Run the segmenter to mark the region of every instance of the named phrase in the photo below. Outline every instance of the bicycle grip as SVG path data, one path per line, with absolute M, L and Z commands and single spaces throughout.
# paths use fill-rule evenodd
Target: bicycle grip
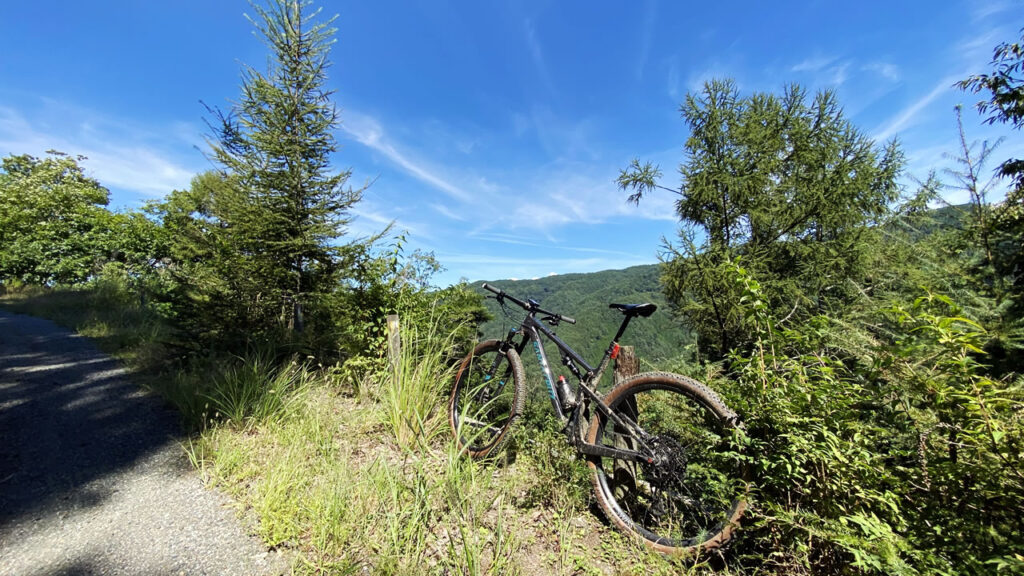
M 502 294 L 502 290 L 498 288 L 492 286 L 486 283 L 482 283 L 482 288 L 491 292 L 495 294 L 500 295 Z

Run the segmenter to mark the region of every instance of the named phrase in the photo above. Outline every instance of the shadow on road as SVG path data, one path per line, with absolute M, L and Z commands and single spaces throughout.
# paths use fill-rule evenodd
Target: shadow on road
M 87 340 L 44 320 L 0 311 L 0 543 L 13 535 L 8 532 L 18 521 L 39 517 L 55 509 L 68 511 L 96 506 L 118 489 L 116 483 L 98 481 L 127 467 L 175 440 L 179 431 L 178 418 L 160 399 L 143 394 L 128 378 L 124 368 L 97 349 Z

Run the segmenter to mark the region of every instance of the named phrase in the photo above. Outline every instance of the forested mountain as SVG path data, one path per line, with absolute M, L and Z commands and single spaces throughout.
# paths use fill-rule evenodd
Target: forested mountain
M 591 273 L 557 275 L 531 280 L 496 280 L 487 282 L 523 300 L 533 298 L 546 309 L 567 315 L 577 320 L 576 325 L 562 324 L 557 329 L 558 336 L 582 354 L 588 361 L 596 365 L 622 319 L 622 314 L 609 308 L 609 303 L 637 304 L 649 302 L 656 304 L 659 308 L 651 317 L 634 319 L 622 339 L 622 345 L 633 345 L 642 361 L 656 362 L 692 354 L 694 338 L 692 333 L 673 313 L 664 296 L 659 281 L 660 265 L 653 264 Z M 503 314 L 496 300 L 489 298 L 485 304 L 493 317 L 479 328 L 485 337 L 501 337 L 522 319 L 524 312 L 513 304 L 507 306 L 511 318 Z M 493 295 L 481 288 L 482 282 L 477 282 L 472 286 L 483 295 Z M 552 362 L 556 362 L 553 349 L 548 352 Z
M 672 308 L 666 299 L 660 279 L 662 264 L 632 266 L 626 269 L 547 276 L 543 278 L 520 280 L 513 279 L 487 280 L 488 284 L 498 287 L 523 300 L 533 298 L 546 309 L 564 314 L 578 320 L 576 325 L 562 324 L 557 330 L 559 337 L 583 354 L 588 361 L 597 362 L 621 321 L 621 315 L 607 306 L 611 303 L 637 304 L 650 302 L 659 307 L 652 317 L 638 319 L 631 323 L 621 343 L 634 346 L 641 359 L 654 364 L 673 359 L 692 360 L 696 351 L 696 334 Z M 921 219 L 912 235 L 919 239 L 940 231 L 961 230 L 971 206 L 963 204 L 942 206 L 928 211 L 928 217 Z M 486 308 L 492 317 L 478 328 L 484 339 L 502 337 L 510 327 L 517 326 L 523 315 L 519 308 L 512 304 L 507 305 L 509 315 L 504 314 L 495 299 L 487 297 Z M 473 282 L 472 288 L 483 296 L 494 296 L 481 288 L 485 281 Z

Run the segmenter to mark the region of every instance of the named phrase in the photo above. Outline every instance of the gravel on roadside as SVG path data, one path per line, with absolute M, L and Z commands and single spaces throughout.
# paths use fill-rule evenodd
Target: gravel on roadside
M 205 488 L 185 456 L 179 418 L 162 400 L 141 390 L 117 361 L 100 352 L 92 343 L 46 320 L 0 311 L 0 576 L 115 575 L 278 575 L 290 573 L 287 559 L 245 532 L 227 497 Z

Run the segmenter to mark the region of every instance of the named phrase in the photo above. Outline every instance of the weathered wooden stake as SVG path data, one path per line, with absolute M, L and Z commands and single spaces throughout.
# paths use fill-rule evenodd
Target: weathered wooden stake
M 639 362 L 635 354 L 633 346 L 622 346 L 620 350 L 614 366 L 614 372 L 613 385 L 616 385 L 623 380 L 638 373 L 639 371 Z
M 393 373 L 397 375 L 400 359 L 401 352 L 400 323 L 399 317 L 396 313 L 386 316 L 386 324 L 388 336 L 388 356 L 392 367 Z
M 613 385 L 618 385 L 621 381 L 639 373 L 639 362 L 632 346 L 622 346 L 615 361 L 613 377 Z M 635 489 L 637 469 L 635 463 L 616 460 L 613 469 L 616 495 L 620 497 L 625 493 Z M 634 421 L 638 421 L 638 412 L 634 398 L 629 398 L 620 407 L 619 413 L 630 418 Z M 630 440 L 626 439 L 626 435 L 616 427 L 616 432 L 620 433 L 613 444 L 618 448 L 635 450 L 637 446 Z

